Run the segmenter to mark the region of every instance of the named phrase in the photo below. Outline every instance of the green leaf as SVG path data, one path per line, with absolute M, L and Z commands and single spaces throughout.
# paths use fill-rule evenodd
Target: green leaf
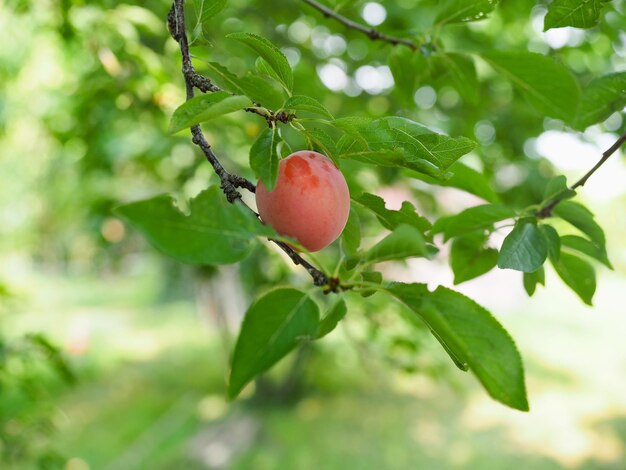
M 605 237 L 604 232 L 600 226 L 595 222 L 593 215 L 587 208 L 580 204 L 572 201 L 564 201 L 559 204 L 553 209 L 553 213 L 557 216 L 570 223 L 588 236 L 591 241 L 600 249 L 605 250 Z
M 494 192 L 485 176 L 481 173 L 457 161 L 449 169 L 449 173 L 445 179 L 438 179 L 418 173 L 411 173 L 410 176 L 421 180 L 433 185 L 457 188 L 479 197 L 488 202 L 495 203 L 501 202 L 499 196 Z
M 319 324 L 316 336 L 317 339 L 322 338 L 334 330 L 340 321 L 344 318 L 347 313 L 347 307 L 345 301 L 340 298 L 334 304 Z
M 614 113 L 622 110 L 626 105 L 626 72 L 620 72 L 607 75 L 595 79 L 584 88 L 576 116 L 575 123 L 575 127 L 581 131 L 592 125 L 603 121 Z
M 489 312 L 475 302 L 459 293 L 440 286 L 430 293 L 425 285 L 393 283 L 387 288 L 388 292 L 403 303 L 426 323 L 437 339 L 456 362 L 469 367 L 492 397 L 503 404 L 522 411 L 528 410 L 522 361 L 514 342 L 508 333 Z
M 361 123 L 355 128 L 340 120 L 336 120 L 333 124 L 337 127 L 347 127 L 353 139 L 351 153 L 343 152 L 341 156 L 380 166 L 411 169 L 440 179 L 447 169 L 462 156 L 468 153 L 475 148 L 476 143 L 464 137 L 454 138 L 439 134 L 409 119 L 393 116 L 384 118 L 365 124 Z M 348 142 L 344 141 L 341 147 L 345 149 Z
M 234 112 L 250 106 L 251 102 L 247 97 L 241 96 L 234 96 L 222 91 L 213 93 L 197 96 L 187 101 L 175 110 L 171 119 L 168 131 L 174 133 L 193 126 L 216 117 Z
M 561 246 L 578 252 L 586 255 L 602 263 L 610 269 L 614 269 L 607 255 L 606 250 L 600 248 L 588 240 L 584 238 L 574 235 L 566 235 L 561 237 Z
M 236 397 L 245 385 L 258 375 L 268 369 L 294 349 L 301 340 L 316 338 L 319 322 L 319 309 L 316 303 L 304 293 L 290 288 L 280 288 L 272 291 L 259 298 L 248 310 L 244 318 L 233 356 L 228 392 L 231 398 Z
M 320 103 L 315 99 L 311 97 L 302 95 L 294 95 L 287 100 L 282 107 L 287 110 L 295 112 L 306 111 L 327 117 L 332 120 L 334 118 L 330 112 Z
M 427 219 L 418 215 L 414 206 L 408 201 L 403 202 L 400 210 L 395 211 L 386 208 L 384 199 L 375 195 L 367 193 L 363 193 L 357 197 L 353 198 L 353 201 L 373 212 L 381 224 L 388 230 L 393 230 L 401 224 L 408 224 L 418 229 L 422 234 L 433 227 Z
M 326 132 L 322 129 L 318 128 L 310 128 L 305 131 L 305 133 L 311 141 L 315 150 L 320 152 L 332 160 L 337 166 L 338 158 L 338 152 L 333 138 Z
M 476 230 L 486 228 L 497 222 L 515 217 L 515 211 L 505 206 L 494 204 L 486 204 L 469 208 L 456 215 L 440 218 L 433 226 L 433 233 L 443 233 L 445 242 L 453 237 L 470 233 Z
M 481 55 L 493 68 L 511 81 L 538 111 L 548 116 L 560 119 L 569 122 L 576 113 L 580 96 L 580 91 L 577 81 L 567 68 L 550 57 L 538 53 L 505 51 L 488 51 Z
M 548 249 L 548 256 L 552 259 L 558 260 L 560 256 L 561 244 L 560 238 L 557 231 L 550 225 L 545 224 L 538 226 L 539 230 L 543 235 L 546 241 Z
M 596 287 L 595 271 L 591 265 L 577 256 L 566 252 L 562 252 L 558 261 L 551 260 L 556 271 L 559 276 L 581 299 L 585 303 L 591 306 Z
M 141 232 L 152 245 L 167 255 L 186 263 L 209 265 L 210 264 L 230 264 L 241 260 L 249 254 L 255 236 L 270 237 L 277 236 L 272 229 L 260 223 L 251 211 L 239 204 L 229 204 L 218 187 L 214 186 L 206 190 L 190 201 L 190 212 L 187 216 L 174 207 L 172 197 L 164 195 L 118 207 L 114 212 L 127 220 Z
M 280 140 L 278 144 L 278 152 L 281 159 L 285 158 L 294 153 L 293 150 L 290 145 L 286 141 L 282 140 Z
M 278 177 L 279 161 L 279 157 L 277 149 L 277 145 L 280 140 L 276 126 L 263 130 L 251 147 L 249 157 L 251 169 L 254 171 L 256 176 L 261 180 L 269 192 L 273 191 L 275 187 Z
M 344 253 L 349 256 L 354 256 L 358 251 L 361 241 L 361 236 L 360 219 L 356 210 L 352 207 L 351 207 L 346 225 L 341 236 L 341 242 Z
M 458 53 L 444 53 L 433 57 L 440 61 L 444 69 L 447 73 L 452 83 L 461 95 L 469 102 L 474 104 L 478 102 L 479 98 L 479 84 L 474 61 L 470 56 Z
M 293 88 L 293 77 L 291 68 L 284 54 L 273 44 L 268 40 L 255 34 L 240 32 L 242 33 L 233 33 L 226 36 L 228 38 L 234 39 L 239 41 L 253 49 L 262 58 L 266 61 L 284 86 L 290 92 Z
M 569 26 L 580 28 L 590 28 L 598 24 L 603 4 L 607 0 L 554 0 L 548 7 L 548 12 L 544 19 L 544 32 L 549 29 Z
M 545 270 L 543 266 L 535 271 L 531 273 L 523 273 L 523 284 L 528 296 L 532 296 L 535 293 L 537 284 L 545 285 Z
M 498 260 L 498 267 L 502 269 L 512 269 L 524 272 L 533 272 L 540 268 L 546 260 L 548 253 L 548 244 L 545 237 L 535 224 L 534 222 L 521 220 L 503 241 Z
M 447 0 L 442 5 L 439 13 L 436 18 L 435 23 L 438 25 L 443 25 L 449 23 L 454 23 L 476 21 L 486 18 L 488 13 L 492 12 L 497 4 L 499 0 Z
M 417 84 L 424 74 L 426 67 L 426 60 L 421 54 L 417 54 L 408 48 L 403 47 L 399 48 L 397 47 L 390 50 L 388 64 L 394 80 L 394 89 L 404 101 L 414 107 L 413 97 Z
M 384 139 L 381 144 L 386 145 L 390 144 L 402 148 L 405 152 L 405 158 L 407 162 L 416 162 L 420 160 L 424 160 L 433 164 L 442 171 L 446 170 L 462 156 L 470 152 L 476 147 L 476 143 L 464 137 L 453 138 L 434 132 L 423 126 L 408 119 L 399 117 L 389 117 L 373 122 L 373 130 L 383 131 L 389 128 L 390 134 L 379 132 L 374 135 Z
M 259 74 L 264 75 L 273 80 L 281 84 L 286 91 L 287 91 L 282 84 L 281 78 L 280 77 L 266 60 L 261 57 L 258 57 L 255 62 L 255 69 Z
M 248 73 L 242 77 L 238 77 L 220 64 L 213 62 L 209 62 L 204 65 L 209 69 L 212 78 L 220 87 L 228 90 L 234 93 L 247 96 L 254 102 L 273 109 L 277 109 L 283 103 L 283 95 L 280 90 L 275 87 L 273 83 L 259 76 Z
M 376 263 L 384 261 L 405 259 L 411 257 L 428 257 L 429 255 L 424 239 L 421 232 L 413 226 L 405 224 L 401 224 L 368 251 L 365 258 L 369 263 Z
M 485 244 L 489 237 L 486 233 L 481 233 L 477 232 L 472 234 L 455 238 L 451 246 L 450 257 L 450 264 L 454 274 L 454 285 L 473 279 L 482 275 L 489 271 L 496 266 L 498 259 L 498 251 L 492 248 L 485 248 Z
M 383 280 L 383 276 L 381 272 L 375 271 L 365 271 L 360 274 L 362 281 L 367 283 L 381 285 Z M 365 298 L 369 297 L 375 294 L 379 289 L 379 287 L 375 287 L 373 288 L 361 291 L 361 296 Z
M 212 30 L 212 26 L 210 20 L 226 6 L 228 0 L 195 0 L 196 3 L 200 3 L 201 6 L 200 19 L 202 26 L 203 33 L 208 36 Z
M 569 199 L 575 196 L 576 192 L 567 186 L 566 177 L 562 175 L 560 175 L 550 179 L 547 184 L 543 196 L 543 202 L 547 203 L 554 200 L 560 200 Z

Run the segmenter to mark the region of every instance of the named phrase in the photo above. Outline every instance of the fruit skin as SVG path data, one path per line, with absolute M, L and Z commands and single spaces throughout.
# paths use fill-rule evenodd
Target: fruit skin
M 279 165 L 279 174 L 274 191 L 269 192 L 259 179 L 256 191 L 256 203 L 262 221 L 273 227 L 279 234 L 295 238 L 303 247 L 312 252 L 321 250 L 338 238 L 345 226 L 349 215 L 350 205 L 349 191 L 344 177 L 331 160 L 318 152 L 310 151 L 298 151 L 283 159 Z

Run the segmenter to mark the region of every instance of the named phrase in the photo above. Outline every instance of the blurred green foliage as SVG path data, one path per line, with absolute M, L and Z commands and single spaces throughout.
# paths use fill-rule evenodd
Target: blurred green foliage
M 132 272 L 135 260 L 147 250 L 145 242 L 113 216 L 112 208 L 122 202 L 165 192 L 175 192 L 181 204 L 217 180 L 184 133 L 171 137 L 165 132 L 172 112 L 185 100 L 177 46 L 167 32 L 165 20 L 170 4 L 165 1 L 148 1 L 135 5 L 110 1 L 5 0 L 0 7 L 0 258 L 4 266 L 0 273 L 0 321 L 16 312 L 2 292 L 10 292 L 15 263 L 25 262 L 38 270 L 97 275 Z M 294 68 L 294 92 L 317 98 L 335 117 L 396 115 L 409 118 L 454 136 L 466 136 L 481 145 L 462 162 L 486 174 L 498 200 L 517 209 L 542 201 L 544 187 L 556 171 L 534 146 L 534 141 L 543 131 L 568 129 L 561 121 L 543 117 L 506 81 L 477 59 L 477 81 L 463 84 L 451 75 L 440 52 L 473 53 L 495 49 L 530 50 L 555 58 L 573 71 L 583 87 L 601 75 L 625 69 L 624 32 L 626 28 L 626 2 L 616 0 L 607 5 L 594 29 L 570 31 L 566 42 L 547 41 L 542 29 L 547 3 L 528 0 L 500 3 L 486 21 L 431 30 L 441 2 L 430 0 L 385 1 L 386 19 L 380 29 L 424 44 L 426 55 L 407 59 L 405 50 L 370 40 L 333 22 L 298 0 L 273 3 L 269 13 L 266 0 L 231 0 L 205 33 L 209 40 L 196 39 L 192 51 L 199 71 L 211 77 L 209 62 L 216 62 L 241 75 L 255 69 L 256 56 L 225 35 L 249 31 L 266 37 L 283 50 Z M 17 337 L 3 330 L 0 336 L 0 371 L 3 456 L 7 461 L 55 461 L 57 455 L 45 445 L 52 412 L 41 386 L 59 387 L 61 377 L 72 377 L 54 348 L 41 336 Z M 398 369 L 439 369 L 438 360 L 418 355 L 427 331 L 396 318 L 394 309 L 375 297 L 358 302 L 357 309 L 366 317 L 363 347 L 373 349 Z M 409 170 L 368 167 L 347 161 L 342 165 L 353 194 L 389 186 L 405 191 L 428 217 L 459 211 L 440 202 L 438 189 L 407 177 Z M 206 136 L 229 170 L 253 178 L 248 162 L 249 146 L 266 124 L 256 116 L 239 113 L 206 124 Z M 274 253 L 259 246 L 238 268 L 247 299 L 271 286 L 285 282 L 309 285 Z M 414 60 L 418 75 L 406 77 L 409 86 L 363 90 L 355 79 L 366 65 L 385 75 L 395 60 Z M 175 292 L 190 280 L 214 275 L 213 269 L 194 270 L 158 257 L 163 292 Z M 581 136 L 591 140 L 600 132 L 624 133 L 626 124 L 618 113 Z M 364 2 L 332 1 L 342 14 L 359 20 Z M 348 82 L 341 90 L 330 89 L 321 79 L 325 67 Z M 292 147 L 307 145 L 300 135 L 285 131 Z M 375 234 L 375 218 L 363 220 L 365 237 Z M 321 263 L 328 264 L 336 253 L 320 255 Z

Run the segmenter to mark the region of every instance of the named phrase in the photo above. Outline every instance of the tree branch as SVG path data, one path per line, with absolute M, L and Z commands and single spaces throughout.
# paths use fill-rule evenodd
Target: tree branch
M 626 133 L 619 137 L 617 141 L 608 149 L 603 153 L 601 159 L 582 177 L 570 187 L 571 190 L 575 190 L 580 187 L 584 186 L 590 177 L 626 142 Z M 560 203 L 562 199 L 554 199 L 545 206 L 538 210 L 537 215 L 538 218 L 545 218 L 551 216 L 553 209 Z
M 408 47 L 414 51 L 418 51 L 420 47 L 418 44 L 410 40 L 403 38 L 391 36 L 383 33 L 373 28 L 368 27 L 347 18 L 337 13 L 328 7 L 313 0 L 302 0 L 307 4 L 321 12 L 326 18 L 331 18 L 342 24 L 346 27 L 360 32 L 364 34 L 372 40 L 377 40 L 387 42 L 393 45 L 402 45 Z
M 172 8 L 168 15 L 168 27 L 173 38 L 179 43 L 182 60 L 182 72 L 185 80 L 187 101 L 194 97 L 194 87 L 204 92 L 220 91 L 220 88 L 213 84 L 208 78 L 196 73 L 190 56 L 188 40 L 185 29 L 184 0 L 174 0 Z M 200 148 L 217 175 L 220 179 L 220 185 L 229 203 L 234 203 L 238 200 L 242 204 L 251 209 L 241 201 L 241 195 L 237 188 L 244 188 L 255 193 L 255 184 L 240 176 L 228 173 L 222 165 L 205 138 L 200 126 L 191 126 L 192 142 Z M 311 276 L 315 285 L 325 287 L 325 292 L 338 292 L 339 282 L 333 278 L 329 279 L 326 275 L 303 258 L 290 246 L 277 240 L 270 240 L 278 246 L 290 257 L 294 264 L 303 266 Z M 286 113 L 274 113 L 270 111 L 276 120 L 286 119 Z M 245 110 L 252 112 L 253 108 Z

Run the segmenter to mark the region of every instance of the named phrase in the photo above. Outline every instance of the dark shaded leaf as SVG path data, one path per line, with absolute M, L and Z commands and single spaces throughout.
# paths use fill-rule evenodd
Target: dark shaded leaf
M 523 284 L 526 291 L 529 296 L 531 296 L 535 293 L 537 284 L 545 285 L 545 270 L 543 266 L 535 271 L 531 273 L 523 273 Z
M 326 314 L 319 324 L 316 336 L 316 338 L 322 338 L 334 330 L 340 321 L 344 318 L 347 313 L 347 307 L 345 301 L 340 297 Z
M 255 175 L 259 178 L 270 192 L 274 190 L 278 178 L 279 158 L 277 148 L 280 138 L 276 127 L 271 127 L 263 130 L 251 147 L 249 157 L 251 169 L 255 172 Z
M 315 338 L 318 332 L 319 322 L 319 309 L 316 303 L 304 293 L 290 288 L 280 288 L 272 291 L 259 298 L 248 310 L 244 319 L 234 352 L 228 390 L 228 395 L 232 398 L 236 397 L 244 386 L 255 377 L 268 369 L 294 349 L 301 340 Z
M 562 252 L 558 261 L 551 260 L 556 271 L 559 276 L 581 299 L 585 303 L 591 306 L 594 293 L 596 289 L 596 284 L 595 271 L 591 265 L 577 256 L 566 252 Z
M 583 130 L 592 125 L 603 121 L 614 113 L 622 110 L 626 105 L 626 72 L 620 72 L 607 75 L 594 79 L 589 85 L 584 88 L 574 123 L 577 129 Z
M 512 269 L 524 272 L 533 272 L 540 268 L 546 260 L 548 253 L 548 244 L 546 238 L 538 228 L 534 222 L 522 220 L 516 224 L 514 228 L 505 239 L 501 248 L 498 261 L 498 267 L 502 269 Z

